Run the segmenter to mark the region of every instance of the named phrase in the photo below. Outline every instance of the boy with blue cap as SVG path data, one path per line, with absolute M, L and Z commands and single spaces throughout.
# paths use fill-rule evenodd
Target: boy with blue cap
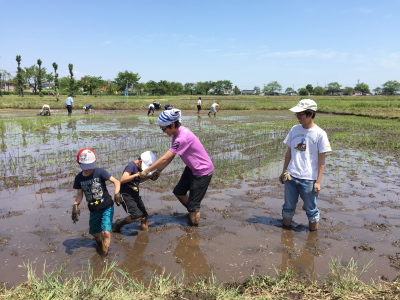
M 189 213 L 189 225 L 194 226 L 198 226 L 200 219 L 200 204 L 205 195 L 212 177 L 214 167 L 212 162 L 204 147 L 196 135 L 192 133 L 189 129 L 181 125 L 181 111 L 178 109 L 170 109 L 162 112 L 159 116 L 157 121 L 162 131 L 172 138 L 171 148 L 166 153 L 150 166 L 140 173 L 140 178 L 147 178 L 151 172 L 156 171 L 160 172 L 167 167 L 178 153 L 186 166 L 180 179 L 173 192 L 177 198 L 187 209 Z

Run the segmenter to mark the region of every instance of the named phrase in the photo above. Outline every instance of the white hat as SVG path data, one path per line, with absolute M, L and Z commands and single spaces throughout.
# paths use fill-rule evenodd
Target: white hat
M 146 169 L 154 163 L 157 159 L 156 155 L 151 151 L 145 151 L 147 152 L 143 152 L 140 156 L 141 161 L 142 159 L 142 170 L 144 170 Z
M 313 111 L 317 111 L 317 106 L 316 102 L 310 99 L 302 99 L 304 100 L 300 100 L 298 104 L 295 106 L 289 109 L 290 111 L 295 112 L 300 112 L 304 111 L 308 109 Z
M 158 119 L 157 121 L 159 126 L 167 126 L 177 121 L 181 122 L 181 111 L 178 109 L 173 109 L 169 110 L 166 110 L 161 113 L 158 117 Z
M 78 152 L 76 160 L 79 163 L 82 170 L 86 170 L 95 169 L 96 167 L 96 155 L 94 151 L 92 149 L 88 148 L 83 148 Z

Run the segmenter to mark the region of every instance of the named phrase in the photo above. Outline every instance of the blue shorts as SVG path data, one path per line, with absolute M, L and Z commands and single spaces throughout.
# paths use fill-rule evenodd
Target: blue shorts
M 90 219 L 89 224 L 90 228 L 89 233 L 92 234 L 100 233 L 104 231 L 112 232 L 112 223 L 114 212 L 114 206 L 112 206 L 108 208 L 100 211 L 90 212 Z
M 284 182 L 285 188 L 284 199 L 284 203 L 282 213 L 283 218 L 288 219 L 292 219 L 295 213 L 297 204 L 299 197 L 303 200 L 304 204 L 302 208 L 306 212 L 309 222 L 314 223 L 319 221 L 320 217 L 320 212 L 317 206 L 317 202 L 318 196 L 313 193 L 313 189 L 315 181 L 313 180 L 309 180 L 296 178 L 292 176 L 292 180 L 287 180 Z

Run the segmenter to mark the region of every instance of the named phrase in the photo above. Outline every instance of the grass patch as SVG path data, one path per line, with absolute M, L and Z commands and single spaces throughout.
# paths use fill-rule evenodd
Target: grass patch
M 393 299 L 399 299 L 400 281 L 395 281 L 390 283 L 368 284 L 362 282 L 359 277 L 367 270 L 371 263 L 367 264 L 359 269 L 357 264 L 352 258 L 347 264 L 343 264 L 340 260 L 336 259 L 330 263 L 331 275 L 328 279 L 321 282 L 311 282 L 307 284 L 299 283 L 296 279 L 296 274 L 290 270 L 283 273 L 276 271 L 276 276 L 251 276 L 242 283 L 217 283 L 216 277 L 200 278 L 195 282 L 185 285 L 183 279 L 179 279 L 166 274 L 150 278 L 146 283 L 136 281 L 126 272 L 115 267 L 117 263 L 106 264 L 99 276 L 94 276 L 91 267 L 78 274 L 67 274 L 65 265 L 50 273 L 44 271 L 42 277 L 37 277 L 31 264 L 25 265 L 28 273 L 28 280 L 22 284 L 10 289 L 4 287 L 0 288 L 0 296 L 4 299 L 110 299 L 245 299 Z

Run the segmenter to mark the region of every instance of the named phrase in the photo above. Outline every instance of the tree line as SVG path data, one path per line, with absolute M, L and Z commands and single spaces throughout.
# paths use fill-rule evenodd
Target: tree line
M 10 85 L 15 86 L 15 93 L 22 97 L 27 89 L 31 91 L 31 93 L 41 95 L 43 94 L 43 84 L 47 84 L 45 91 L 53 90 L 58 99 L 59 93 L 74 95 L 80 93 L 95 95 L 102 93 L 108 95 L 128 93 L 142 95 L 142 94 L 161 95 L 180 95 L 184 94 L 195 95 L 205 95 L 212 94 L 216 95 L 231 94 L 238 95 L 243 92 L 229 80 L 209 81 L 183 84 L 179 82 L 172 82 L 165 80 L 161 80 L 157 82 L 151 80 L 145 83 L 139 81 L 141 78 L 138 73 L 127 71 L 119 72 L 117 76 L 114 80 L 106 80 L 101 77 L 86 75 L 78 80 L 75 79 L 73 71 L 73 64 L 68 64 L 69 76 L 59 78 L 58 69 L 58 64 L 54 62 L 52 63 L 53 70 L 48 70 L 42 66 L 42 62 L 39 58 L 36 64 L 29 67 L 21 68 L 21 55 L 16 55 L 17 69 L 16 76 L 12 77 L 10 73 L 5 70 L 0 70 L 0 86 L 5 91 L 8 84 L 8 91 Z M 314 87 L 310 84 L 296 90 L 288 86 L 283 93 L 283 87 L 276 81 L 271 81 L 262 88 L 256 86 L 248 93 L 258 95 L 262 94 L 267 95 L 285 94 L 290 95 L 351 95 L 358 91 L 364 95 L 371 93 L 369 86 L 365 83 L 359 83 L 353 87 L 343 87 L 337 82 L 331 82 L 324 87 L 318 86 Z M 394 95 L 400 92 L 400 83 L 395 80 L 385 82 L 381 87 L 374 88 L 372 92 L 376 94 Z M 2 92 L 0 88 L 0 96 Z

